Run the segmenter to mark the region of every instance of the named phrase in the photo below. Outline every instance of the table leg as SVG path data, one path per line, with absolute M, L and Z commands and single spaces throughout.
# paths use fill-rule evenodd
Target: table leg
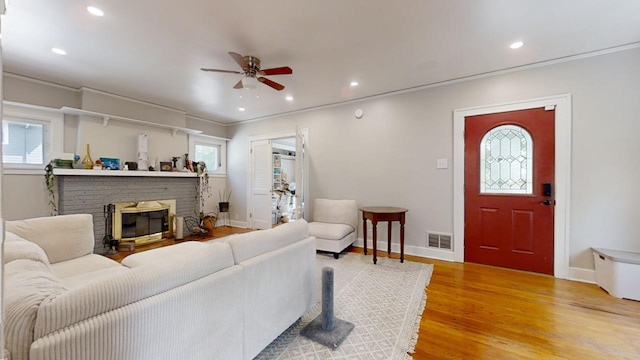
M 402 264 L 404 260 L 404 215 L 401 220 L 400 227 L 400 258 Z
M 363 232 L 364 250 L 364 255 L 367 255 L 367 225 L 366 218 L 364 218 L 364 213 L 363 216 Z
M 392 238 L 391 240 L 392 228 L 392 221 L 388 221 L 388 253 L 390 256 L 391 252 L 391 246 Z
M 377 262 L 377 221 L 373 221 L 373 263 L 376 264 Z

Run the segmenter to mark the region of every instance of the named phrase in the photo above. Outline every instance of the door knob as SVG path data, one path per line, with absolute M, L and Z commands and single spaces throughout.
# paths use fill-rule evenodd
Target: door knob
M 541 204 L 546 206 L 555 205 L 555 200 L 545 200 L 543 201 L 542 201 L 538 204 Z

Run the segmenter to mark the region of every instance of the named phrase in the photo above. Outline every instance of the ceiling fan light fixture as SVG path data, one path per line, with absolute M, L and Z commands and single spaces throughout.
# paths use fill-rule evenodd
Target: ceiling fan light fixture
M 252 89 L 256 89 L 258 84 L 258 80 L 254 77 L 249 76 L 242 78 L 242 82 L 243 88 Z

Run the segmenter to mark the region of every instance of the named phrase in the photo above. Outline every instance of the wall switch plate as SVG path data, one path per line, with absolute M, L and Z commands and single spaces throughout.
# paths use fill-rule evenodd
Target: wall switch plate
M 441 159 L 437 159 L 436 166 L 437 169 L 444 169 L 448 168 L 448 160 L 445 158 Z

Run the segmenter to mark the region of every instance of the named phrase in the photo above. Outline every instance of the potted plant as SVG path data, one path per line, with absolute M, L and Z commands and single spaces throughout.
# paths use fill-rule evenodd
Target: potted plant
M 45 182 L 49 196 L 49 200 L 48 204 L 51 210 L 51 215 L 54 216 L 58 215 L 57 202 L 55 196 L 55 176 L 53 172 L 53 159 L 50 163 L 45 166 Z
M 201 161 L 194 164 L 198 175 L 196 185 L 196 191 L 194 209 L 194 213 L 197 217 L 200 213 L 201 209 L 203 209 L 205 205 L 205 197 L 210 199 L 211 195 L 211 190 L 209 184 L 209 174 L 205 162 Z

